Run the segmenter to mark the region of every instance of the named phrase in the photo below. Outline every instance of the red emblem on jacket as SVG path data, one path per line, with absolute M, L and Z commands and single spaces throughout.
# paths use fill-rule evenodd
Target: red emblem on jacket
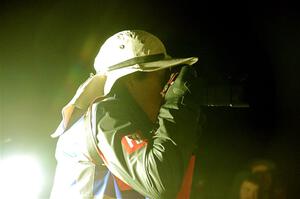
M 128 154 L 130 154 L 146 145 L 147 143 L 147 141 L 142 139 L 138 136 L 141 133 L 135 133 L 134 136 L 130 135 L 125 136 L 123 137 L 121 142 L 122 142 L 123 147 L 124 147 Z

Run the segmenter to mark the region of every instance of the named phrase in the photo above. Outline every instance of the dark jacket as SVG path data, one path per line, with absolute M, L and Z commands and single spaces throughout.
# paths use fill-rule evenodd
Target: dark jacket
M 152 199 L 172 199 L 176 198 L 181 189 L 184 177 L 195 149 L 198 134 L 200 112 L 199 105 L 192 97 L 190 92 L 186 90 L 178 95 L 169 96 L 161 107 L 156 124 L 152 124 L 148 119 L 146 115 L 137 105 L 125 89 L 119 89 L 114 96 L 98 103 L 94 104 L 90 116 L 86 119 L 90 120 L 90 127 L 97 140 L 97 145 L 102 157 L 104 163 L 113 174 L 141 194 Z

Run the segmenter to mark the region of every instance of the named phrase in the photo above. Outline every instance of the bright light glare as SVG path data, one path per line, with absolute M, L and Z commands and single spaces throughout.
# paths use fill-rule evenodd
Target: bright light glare
M 0 198 L 7 199 L 15 199 L 19 198 L 30 199 L 37 199 L 40 193 L 42 186 L 42 174 L 40 166 L 35 158 L 30 156 L 26 156 L 14 156 L 5 158 L 0 160 Z

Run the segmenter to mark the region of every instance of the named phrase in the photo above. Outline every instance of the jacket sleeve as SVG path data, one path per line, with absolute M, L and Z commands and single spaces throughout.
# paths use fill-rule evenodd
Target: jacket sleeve
M 157 124 L 153 125 L 147 120 L 145 115 L 140 114 L 135 117 L 136 109 L 125 107 L 110 108 L 110 112 L 106 110 L 95 114 L 102 115 L 97 121 L 96 130 L 98 146 L 105 158 L 106 165 L 112 173 L 140 193 L 152 199 L 175 199 L 180 188 L 184 173 L 197 141 L 197 137 L 200 112 L 199 105 L 190 100 L 183 99 L 187 96 L 185 90 L 183 94 L 177 95 L 167 98 L 165 102 L 162 106 L 159 113 Z M 126 147 L 126 142 L 130 145 L 136 144 L 138 150 L 128 151 Z M 143 140 L 133 139 L 129 136 L 138 132 L 139 132 Z

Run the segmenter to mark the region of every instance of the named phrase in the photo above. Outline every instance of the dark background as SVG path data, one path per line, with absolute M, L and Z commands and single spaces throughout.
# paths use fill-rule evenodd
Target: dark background
M 158 36 L 164 43 L 170 55 L 180 57 L 199 56 L 197 66 L 201 75 L 211 86 L 236 85 L 242 86 L 244 93 L 242 101 L 249 104 L 249 108 L 213 107 L 202 107 L 207 119 L 199 143 L 199 182 L 205 185 L 202 192 L 203 197 L 208 199 L 223 198 L 227 193 L 234 176 L 249 160 L 256 158 L 266 158 L 275 162 L 288 189 L 288 198 L 296 198 L 299 174 L 298 121 L 300 112 L 299 99 L 300 88 L 299 77 L 299 15 L 296 6 L 286 1 L 270 2 L 219 2 L 215 1 L 194 3 L 190 1 L 105 1 L 101 0 L 71 1 L 8 1 L 1 3 L 0 20 L 0 98 L 0 110 L 1 156 L 7 156 L 14 153 L 30 153 L 38 155 L 45 172 L 45 184 L 41 198 L 48 198 L 54 173 L 55 163 L 54 155 L 56 140 L 49 137 L 61 120 L 60 110 L 74 94 L 78 86 L 93 72 L 93 62 L 99 48 L 106 38 L 119 31 L 126 29 L 144 29 Z

